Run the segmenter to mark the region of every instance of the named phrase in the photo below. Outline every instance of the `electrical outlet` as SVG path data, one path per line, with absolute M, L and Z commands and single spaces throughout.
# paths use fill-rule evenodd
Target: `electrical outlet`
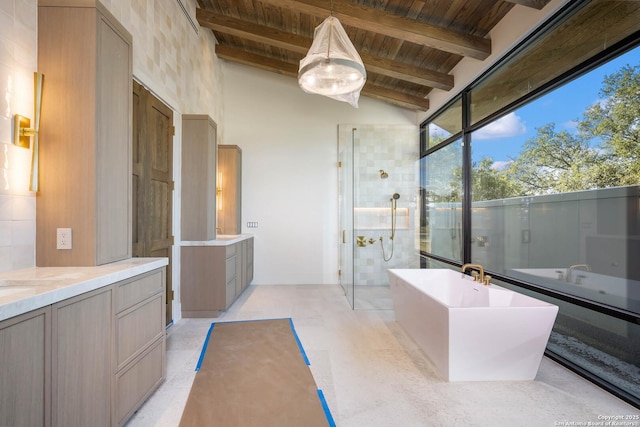
M 72 249 L 72 228 L 57 228 L 57 249 L 62 250 L 68 250 Z

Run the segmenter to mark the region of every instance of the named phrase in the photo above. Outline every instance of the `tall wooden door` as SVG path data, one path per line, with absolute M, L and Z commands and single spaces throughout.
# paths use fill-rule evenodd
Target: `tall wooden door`
M 133 234 L 132 251 L 134 257 L 166 257 L 170 260 L 166 270 L 166 324 L 172 321 L 172 305 L 173 295 L 171 278 L 172 272 L 172 248 L 174 241 L 172 233 L 172 193 L 174 188 L 172 168 L 173 160 L 173 141 L 174 131 L 172 110 L 134 80 L 133 87 L 133 199 Z

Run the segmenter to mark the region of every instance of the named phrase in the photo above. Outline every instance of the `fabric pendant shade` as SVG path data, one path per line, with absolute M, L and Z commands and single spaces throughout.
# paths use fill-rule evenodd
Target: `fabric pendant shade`
M 346 102 L 357 109 L 360 92 L 366 82 L 366 73 L 363 62 L 338 19 L 330 15 L 315 29 L 313 42 L 307 54 L 300 62 L 298 77 L 298 83 L 305 92 L 329 97 L 339 101 Z

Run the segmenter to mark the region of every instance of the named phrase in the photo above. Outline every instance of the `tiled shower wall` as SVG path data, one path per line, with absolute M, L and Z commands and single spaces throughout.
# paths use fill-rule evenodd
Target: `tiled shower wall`
M 416 249 L 416 234 L 418 183 L 418 162 L 419 156 L 418 129 L 414 126 L 380 125 L 356 125 L 353 133 L 354 199 L 354 236 L 365 236 L 368 244 L 364 247 L 354 246 L 354 285 L 388 285 L 387 268 L 419 268 L 419 259 Z M 383 238 L 385 254 L 388 259 L 391 254 L 391 198 L 394 193 L 401 195 L 397 202 L 396 230 L 393 242 L 393 256 L 388 262 L 384 261 L 382 249 L 379 238 Z M 381 169 L 388 174 L 388 178 L 381 178 Z M 374 238 L 374 243 L 369 243 L 370 238 Z

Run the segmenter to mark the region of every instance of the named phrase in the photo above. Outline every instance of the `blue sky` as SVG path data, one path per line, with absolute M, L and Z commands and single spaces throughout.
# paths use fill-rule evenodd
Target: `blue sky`
M 474 138 L 473 147 L 473 160 L 477 161 L 484 157 L 492 157 L 498 164 L 508 161 L 509 157 L 517 157 L 521 147 L 527 139 L 535 137 L 536 129 L 554 121 L 556 131 L 566 130 L 572 132 L 576 132 L 576 122 L 588 106 L 600 101 L 599 92 L 605 75 L 613 74 L 624 65 L 640 65 L 640 48 L 636 48 L 574 81 L 529 104 L 491 124 L 478 132 L 484 133 L 483 139 Z

